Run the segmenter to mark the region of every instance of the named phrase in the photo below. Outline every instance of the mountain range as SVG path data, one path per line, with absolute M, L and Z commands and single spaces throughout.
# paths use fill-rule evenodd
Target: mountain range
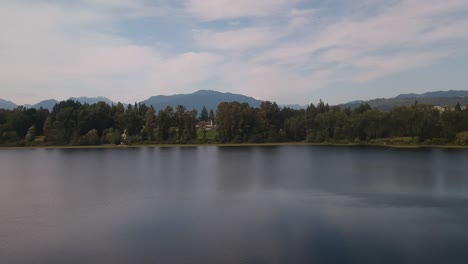
M 141 102 L 146 104 L 151 105 L 157 109 L 162 109 L 169 105 L 174 108 L 178 105 L 183 105 L 188 109 L 195 109 L 200 112 L 204 105 L 208 109 L 216 110 L 217 106 L 220 102 L 231 102 L 236 101 L 241 102 L 245 102 L 252 106 L 256 107 L 260 106 L 262 100 L 240 94 L 226 93 L 209 90 L 202 90 L 189 94 L 163 95 L 153 96 Z M 396 106 L 411 105 L 415 102 L 443 106 L 452 106 L 459 102 L 461 105 L 468 105 L 468 91 L 460 90 L 450 90 L 448 91 L 438 91 L 419 94 L 412 93 L 408 94 L 401 94 L 393 98 L 383 98 L 364 101 L 360 100 L 354 101 L 339 105 L 341 107 L 347 107 L 354 108 L 364 103 L 368 103 L 372 108 L 387 111 Z M 102 101 L 110 105 L 117 103 L 105 97 L 72 97 L 68 99 L 82 103 L 93 104 Z M 59 101 L 52 99 L 48 99 L 32 105 L 22 105 L 27 108 L 42 108 L 51 110 Z M 19 106 L 10 101 L 0 99 L 0 108 L 7 109 L 13 109 Z M 293 105 L 279 105 L 282 107 L 289 107 L 295 109 L 300 109 L 305 107 L 294 103 Z
M 256 107 L 260 106 L 262 100 L 255 99 L 255 98 L 239 94 L 227 93 L 209 90 L 200 90 L 190 94 L 163 95 L 153 96 L 141 102 L 147 105 L 151 105 L 157 109 L 162 109 L 169 105 L 174 108 L 178 105 L 183 105 L 188 109 L 195 109 L 200 113 L 204 105 L 209 110 L 211 109 L 216 110 L 217 106 L 220 102 L 233 102 L 235 101 L 248 103 L 250 105 Z M 93 104 L 101 101 L 110 105 L 117 104 L 117 103 L 105 97 L 71 97 L 69 100 L 77 101 L 83 104 Z M 34 108 L 38 109 L 41 108 L 52 110 L 55 105 L 60 101 L 53 99 L 48 99 L 32 105 L 22 105 L 27 108 Z M 0 100 L 0 108 L 9 109 L 13 109 L 19 106 L 10 101 Z
M 0 100 L 0 110 L 1 108 L 6 109 L 13 109 L 17 107 L 18 106 L 14 103 L 13 102 L 1 99 Z
M 216 110 L 219 103 L 224 102 L 234 102 L 234 101 L 247 103 L 252 106 L 259 107 L 262 101 L 254 98 L 239 94 L 225 93 L 215 91 L 207 90 L 200 90 L 191 94 L 180 94 L 167 96 L 161 95 L 151 97 L 143 102 L 147 105 L 151 105 L 157 109 L 165 108 L 166 106 L 170 106 L 174 108 L 178 105 L 182 105 L 189 109 L 196 109 L 200 112 L 204 106 L 209 110 L 211 109 Z
M 42 108 L 52 110 L 52 108 L 60 101 L 53 99 L 47 99 L 49 100 L 44 100 L 40 102 L 33 105 L 23 105 L 24 107 L 29 108 L 33 108 L 37 109 Z
M 411 94 L 401 94 L 394 98 L 402 99 L 403 98 L 438 98 L 443 97 L 447 98 L 462 97 L 468 97 L 468 91 L 462 90 L 451 90 L 447 91 L 440 91 L 428 92 L 421 94 L 409 93 Z
M 353 109 L 361 105 L 366 103 L 370 105 L 372 109 L 376 109 L 384 111 L 390 111 L 393 107 L 402 106 L 406 106 L 414 104 L 416 102 L 422 104 L 428 104 L 438 106 L 453 106 L 459 103 L 462 105 L 468 105 L 468 91 L 462 90 L 451 90 L 447 91 L 439 91 L 429 92 L 421 94 L 409 93 L 411 94 L 401 94 L 393 98 L 381 98 L 365 101 L 360 100 L 338 105 L 343 108 L 349 107 Z

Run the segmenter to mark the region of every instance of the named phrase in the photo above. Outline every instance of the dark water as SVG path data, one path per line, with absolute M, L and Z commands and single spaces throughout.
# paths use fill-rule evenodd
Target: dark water
M 229 263 L 468 263 L 468 150 L 410 150 L 292 146 L 288 147 L 239 147 L 157 148 L 93 150 L 22 150 L 0 151 L 0 263 Z

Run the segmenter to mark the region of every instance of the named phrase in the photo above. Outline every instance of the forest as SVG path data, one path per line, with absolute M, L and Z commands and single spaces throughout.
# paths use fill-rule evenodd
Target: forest
M 13 110 L 0 109 L 0 145 L 5 147 L 12 146 L 49 146 L 114 145 L 173 144 L 271 143 L 276 142 L 298 142 L 340 144 L 413 145 L 468 145 L 468 109 L 458 104 L 454 107 L 437 108 L 431 105 L 414 103 L 413 105 L 396 107 L 387 112 L 372 109 L 367 103 L 353 109 L 330 106 L 321 101 L 316 104 L 310 104 L 306 109 L 296 110 L 287 107 L 282 108 L 273 102 L 265 101 L 257 108 L 246 103 L 232 102 L 223 102 L 214 110 L 205 108 L 199 113 L 179 105 L 175 109 L 169 106 L 157 111 L 154 107 L 143 104 L 130 104 L 126 106 L 120 103 L 111 106 L 103 102 L 90 105 L 69 100 L 57 103 L 51 111 L 44 109 L 30 109 L 19 107 Z M 213 120 L 215 127 L 205 125 Z

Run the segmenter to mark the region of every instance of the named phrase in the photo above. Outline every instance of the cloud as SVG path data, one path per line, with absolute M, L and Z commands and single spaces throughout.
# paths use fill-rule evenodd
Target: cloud
M 258 52 L 249 53 L 248 57 L 239 57 L 237 52 L 228 60 L 231 65 L 226 65 L 220 73 L 223 86 L 238 92 L 245 92 L 260 98 L 307 102 L 307 95 L 312 95 L 314 91 L 331 87 L 337 82 L 363 83 L 378 79 L 386 76 L 420 67 L 426 67 L 444 60 L 468 52 L 467 17 L 460 14 L 468 10 L 468 2 L 455 0 L 435 1 L 404 0 L 400 1 L 387 2 L 379 6 L 374 2 L 370 3 L 369 13 L 352 13 L 338 18 L 328 17 L 320 20 L 324 10 L 291 8 L 281 16 L 275 14 L 269 27 L 252 26 L 234 30 L 222 31 L 213 31 L 209 30 L 196 32 L 195 38 L 200 46 L 207 50 L 218 51 L 245 50 L 262 47 Z M 286 25 L 277 25 L 276 21 L 289 21 Z
M 160 4 L 158 5 L 148 5 L 148 2 L 141 0 L 81 0 L 85 5 L 91 8 L 96 9 L 100 9 L 103 11 L 109 11 L 118 12 L 120 16 L 135 17 L 143 17 L 160 16 L 166 14 L 166 7 Z
M 275 40 L 281 37 L 281 33 L 273 30 L 272 28 L 266 27 L 250 27 L 240 29 L 224 31 L 198 30 L 194 31 L 197 44 L 204 49 L 221 50 L 243 50 L 262 47 L 267 45 L 271 45 Z
M 203 20 L 215 20 L 248 17 L 264 17 L 279 13 L 289 6 L 298 1 L 292 0 L 238 0 L 234 1 L 230 0 L 189 0 L 185 6 L 187 11 L 193 15 Z
M 316 16 L 317 14 L 317 10 L 315 9 L 298 9 L 294 8 L 289 11 L 288 15 L 289 21 L 289 26 L 294 29 L 298 28 L 302 28 L 310 24 Z
M 68 97 L 86 95 L 91 96 L 104 95 L 120 101 L 142 100 L 157 93 L 172 93 L 173 89 L 183 88 L 188 89 L 196 82 L 210 78 L 212 70 L 223 56 L 198 52 L 186 52 L 170 56 L 161 53 L 155 46 L 136 44 L 130 40 L 114 33 L 116 18 L 112 12 L 86 8 L 78 10 L 47 4 L 35 4 L 11 3 L 2 4 L 0 30 L 0 74 L 2 97 L 13 98 L 19 103 L 31 103 L 40 99 L 51 98 L 64 99 Z M 108 1 L 97 1 L 104 4 Z
M 237 21 L 233 21 L 229 22 L 229 25 L 234 26 L 238 26 L 242 23 L 240 21 L 236 20 Z
M 406 0 L 382 9 L 379 13 L 365 17 L 349 17 L 322 27 L 312 34 L 304 34 L 305 37 L 282 43 L 277 47 L 266 51 L 254 59 L 258 63 L 275 64 L 298 70 L 308 67 L 314 69 L 320 68 L 333 70 L 336 78 L 342 80 L 344 76 L 350 81 L 357 81 L 361 82 L 376 79 L 394 73 L 433 63 L 467 50 L 468 30 L 466 32 L 467 20 L 454 13 L 468 11 L 468 2 L 455 0 L 441 1 L 426 1 Z
M 216 69 L 223 60 L 222 56 L 210 53 L 202 53 L 188 52 L 161 61 L 157 61 L 149 70 L 148 74 L 146 74 L 144 87 L 149 89 L 153 88 L 154 94 L 173 94 L 176 89 L 179 92 L 193 92 L 193 87 L 196 83 L 208 80 L 214 78 L 216 74 Z
M 227 65 L 221 70 L 223 83 L 231 91 L 246 94 L 267 100 L 271 100 L 283 103 L 311 103 L 311 97 L 310 93 L 311 89 L 324 87 L 329 83 L 329 79 L 331 72 L 326 70 L 319 70 L 307 75 L 304 75 L 298 72 L 285 70 L 282 66 L 250 64 L 240 63 L 242 64 L 235 64 Z
M 139 101 L 156 94 L 170 94 L 193 91 L 202 88 L 242 93 L 283 103 L 309 103 L 317 90 L 334 88 L 338 82 L 361 85 L 397 73 L 428 66 L 457 57 L 466 57 L 468 53 L 468 2 L 464 0 L 401 0 L 379 1 L 358 0 L 351 5 L 345 1 L 334 1 L 333 8 L 321 2 L 278 0 L 183 0 L 179 1 L 113 0 L 80 0 L 75 2 L 16 0 L 0 3 L 0 89 L 2 97 L 21 103 L 29 103 L 48 98 L 64 99 L 70 96 L 91 96 L 104 95 L 120 101 Z M 177 49 L 165 48 L 174 46 L 181 46 Z
M 447 54 L 442 52 L 412 52 L 414 53 L 399 54 L 396 56 L 368 56 L 358 60 L 354 65 L 357 69 L 356 74 L 350 79 L 359 82 L 364 82 L 382 77 L 389 74 L 403 71 L 409 69 L 415 68 L 419 66 L 427 66 L 447 56 Z

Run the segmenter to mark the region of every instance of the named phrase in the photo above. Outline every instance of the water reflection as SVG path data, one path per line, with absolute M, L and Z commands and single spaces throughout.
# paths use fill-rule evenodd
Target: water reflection
M 468 163 L 468 151 L 450 150 L 413 150 L 292 146 L 288 147 L 220 147 L 75 150 L 28 150 L 0 151 L 0 263 L 307 263 L 464 263 L 468 256 L 466 245 L 468 241 Z

